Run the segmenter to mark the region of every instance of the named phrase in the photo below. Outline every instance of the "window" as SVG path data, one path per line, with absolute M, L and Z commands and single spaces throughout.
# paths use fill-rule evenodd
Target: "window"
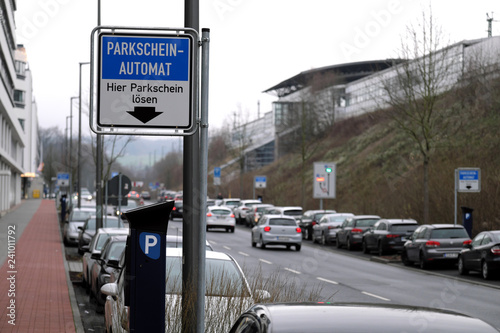
M 14 100 L 17 107 L 17 104 L 23 105 L 24 107 L 25 101 L 25 91 L 19 90 L 14 90 Z
M 15 67 L 16 73 L 18 77 L 19 78 L 23 79 L 25 78 L 26 68 L 26 63 L 21 61 L 15 61 Z

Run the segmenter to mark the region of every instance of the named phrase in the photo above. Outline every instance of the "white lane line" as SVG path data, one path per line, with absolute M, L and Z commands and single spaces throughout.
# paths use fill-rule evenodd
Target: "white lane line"
M 272 262 L 262 259 L 259 259 L 259 261 L 260 261 L 267 264 L 272 265 Z
M 377 295 L 362 291 L 363 294 L 376 298 L 386 301 L 391 301 L 391 300 Z
M 242 252 L 237 252 L 240 254 L 244 256 L 247 256 L 248 258 L 249 254 Z
M 214 244 L 218 244 L 216 241 L 210 240 L 209 243 Z
M 297 274 L 302 274 L 300 273 L 302 272 L 298 271 L 288 268 L 285 267 L 284 269 L 290 272 Z
M 231 247 L 225 246 L 222 247 L 226 249 L 228 250 L 231 250 Z
M 338 282 L 326 279 L 325 278 L 317 277 L 318 280 L 332 284 L 336 284 L 336 285 L 340 284 Z

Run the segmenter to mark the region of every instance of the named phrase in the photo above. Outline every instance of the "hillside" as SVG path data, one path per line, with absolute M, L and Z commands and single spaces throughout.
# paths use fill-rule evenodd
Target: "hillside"
M 314 144 L 318 146 L 315 153 L 306 163 L 304 201 L 303 209 L 319 209 L 319 199 L 312 199 L 313 161 L 337 162 L 336 199 L 323 200 L 323 207 L 343 212 L 352 212 L 356 214 L 375 214 L 388 218 L 413 218 L 419 221 L 423 220 L 422 200 L 423 196 L 422 174 L 422 158 L 414 142 L 379 111 L 358 117 L 337 122 L 323 139 Z M 431 223 L 454 223 L 454 170 L 461 167 L 476 167 L 481 169 L 481 193 L 458 193 L 458 224 L 462 221 L 460 206 L 473 208 L 474 230 L 500 229 L 500 137 L 498 133 L 500 126 L 500 97 L 493 93 L 500 83 L 496 80 L 493 85 L 489 85 L 487 92 L 473 88 L 447 94 L 440 98 L 438 124 L 440 128 L 437 148 L 432 151 L 430 163 L 430 213 Z M 220 189 L 227 196 L 249 198 L 253 195 L 253 180 L 255 175 L 267 175 L 267 188 L 256 190 L 256 195 L 263 195 L 264 201 L 278 205 L 302 205 L 301 158 L 299 153 L 293 153 L 256 172 L 244 174 L 241 180 L 238 170 L 233 170 L 234 179 Z M 210 196 L 217 191 L 210 178 L 208 192 Z

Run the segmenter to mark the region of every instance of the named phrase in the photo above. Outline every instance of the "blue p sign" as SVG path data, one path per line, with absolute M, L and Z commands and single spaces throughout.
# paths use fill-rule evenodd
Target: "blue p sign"
M 160 256 L 160 234 L 143 232 L 139 236 L 139 241 L 140 247 L 144 254 L 148 257 L 157 260 Z

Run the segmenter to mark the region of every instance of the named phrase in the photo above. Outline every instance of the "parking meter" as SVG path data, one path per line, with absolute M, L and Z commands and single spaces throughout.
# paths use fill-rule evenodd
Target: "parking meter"
M 126 255 L 125 288 L 125 305 L 129 307 L 129 324 L 130 332 L 165 332 L 165 286 L 166 264 L 166 235 L 170 213 L 174 205 L 174 200 L 136 208 L 123 213 L 130 226 L 130 234 L 127 241 Z
M 472 238 L 473 219 L 473 215 L 472 214 L 474 209 L 468 207 L 462 206 L 461 205 L 463 220 L 463 225 L 467 232 L 470 238 Z

